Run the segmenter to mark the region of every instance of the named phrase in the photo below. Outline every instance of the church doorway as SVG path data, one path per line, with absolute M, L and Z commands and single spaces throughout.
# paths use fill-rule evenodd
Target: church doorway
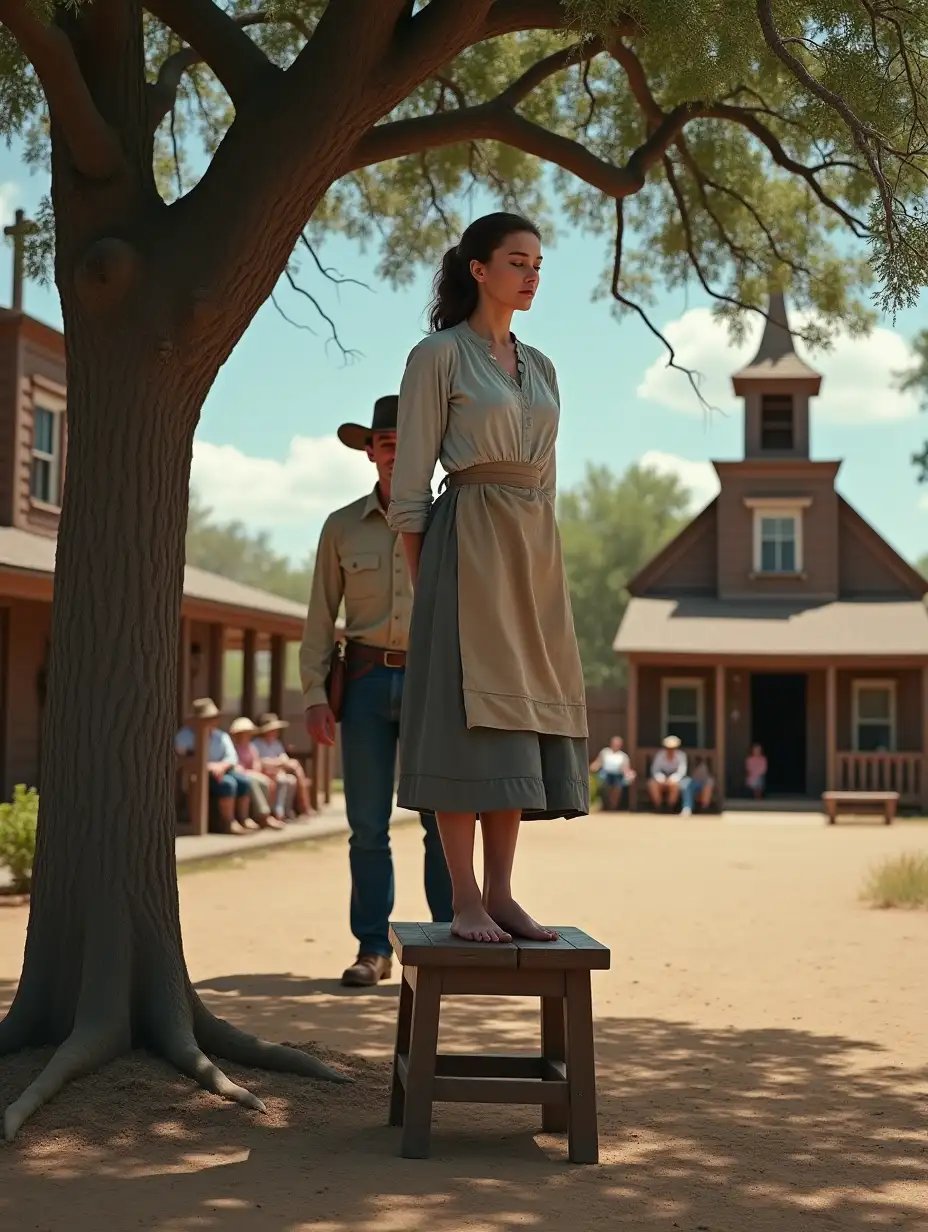
M 802 796 L 807 791 L 806 716 L 807 675 L 803 674 L 753 673 L 751 679 L 751 741 L 762 745 L 768 761 L 767 795 Z

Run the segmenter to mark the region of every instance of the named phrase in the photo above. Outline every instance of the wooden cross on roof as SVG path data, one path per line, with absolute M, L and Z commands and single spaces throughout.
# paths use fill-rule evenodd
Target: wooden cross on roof
M 12 239 L 13 251 L 12 308 L 14 312 L 23 312 L 23 291 L 25 267 L 25 239 L 37 230 L 37 225 L 26 217 L 24 209 L 16 209 L 14 223 L 4 227 L 4 234 Z

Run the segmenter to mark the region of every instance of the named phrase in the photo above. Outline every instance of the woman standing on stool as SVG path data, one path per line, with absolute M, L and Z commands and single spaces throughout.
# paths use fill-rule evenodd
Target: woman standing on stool
M 511 875 L 521 819 L 573 818 L 589 811 L 587 727 L 583 680 L 554 511 L 558 391 L 554 368 L 547 356 L 517 340 L 510 327 L 513 312 L 530 308 L 538 286 L 542 258 L 538 228 L 517 214 L 495 213 L 475 221 L 442 260 L 430 313 L 431 332 L 410 353 L 399 396 L 397 450 L 388 520 L 402 534 L 415 590 L 400 738 L 399 806 L 435 812 L 453 884 L 455 935 L 488 943 L 519 937 L 554 941 L 556 933 L 538 924 L 512 897 Z M 485 873 L 482 893 L 473 870 L 476 817 L 481 819 Z M 447 473 L 447 488 L 433 505 L 430 481 L 439 460 Z

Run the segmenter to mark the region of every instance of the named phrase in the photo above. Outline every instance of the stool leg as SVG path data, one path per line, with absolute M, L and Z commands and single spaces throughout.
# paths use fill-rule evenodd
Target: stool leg
M 438 1039 L 441 998 L 441 979 L 439 971 L 418 967 L 413 1001 L 401 1153 L 404 1158 L 428 1158 L 429 1152 L 433 1091 Z
M 566 977 L 567 1060 L 570 1099 L 569 1110 L 568 1151 L 570 1160 L 575 1163 L 598 1163 L 599 1158 L 592 1017 L 591 978 L 589 971 L 568 971 Z
M 398 1060 L 401 1055 L 408 1055 L 410 1046 L 413 999 L 413 991 L 405 976 L 405 969 L 401 976 L 401 982 L 394 1056 L 392 1084 L 389 1111 L 389 1125 L 398 1126 L 403 1125 L 404 1113 L 405 1090 L 399 1075 L 399 1067 Z
M 567 1058 L 565 1020 L 565 998 L 550 996 L 541 998 L 541 1050 L 544 1058 L 553 1061 L 565 1062 Z M 542 1129 L 546 1132 L 566 1132 L 569 1127 L 569 1107 L 565 1105 L 542 1105 Z

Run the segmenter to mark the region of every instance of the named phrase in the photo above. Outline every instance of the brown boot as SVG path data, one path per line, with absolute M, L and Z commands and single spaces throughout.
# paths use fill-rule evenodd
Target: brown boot
M 352 987 L 371 987 L 390 977 L 392 970 L 391 958 L 370 954 L 360 954 L 355 962 L 344 971 L 341 982 L 343 986 Z

